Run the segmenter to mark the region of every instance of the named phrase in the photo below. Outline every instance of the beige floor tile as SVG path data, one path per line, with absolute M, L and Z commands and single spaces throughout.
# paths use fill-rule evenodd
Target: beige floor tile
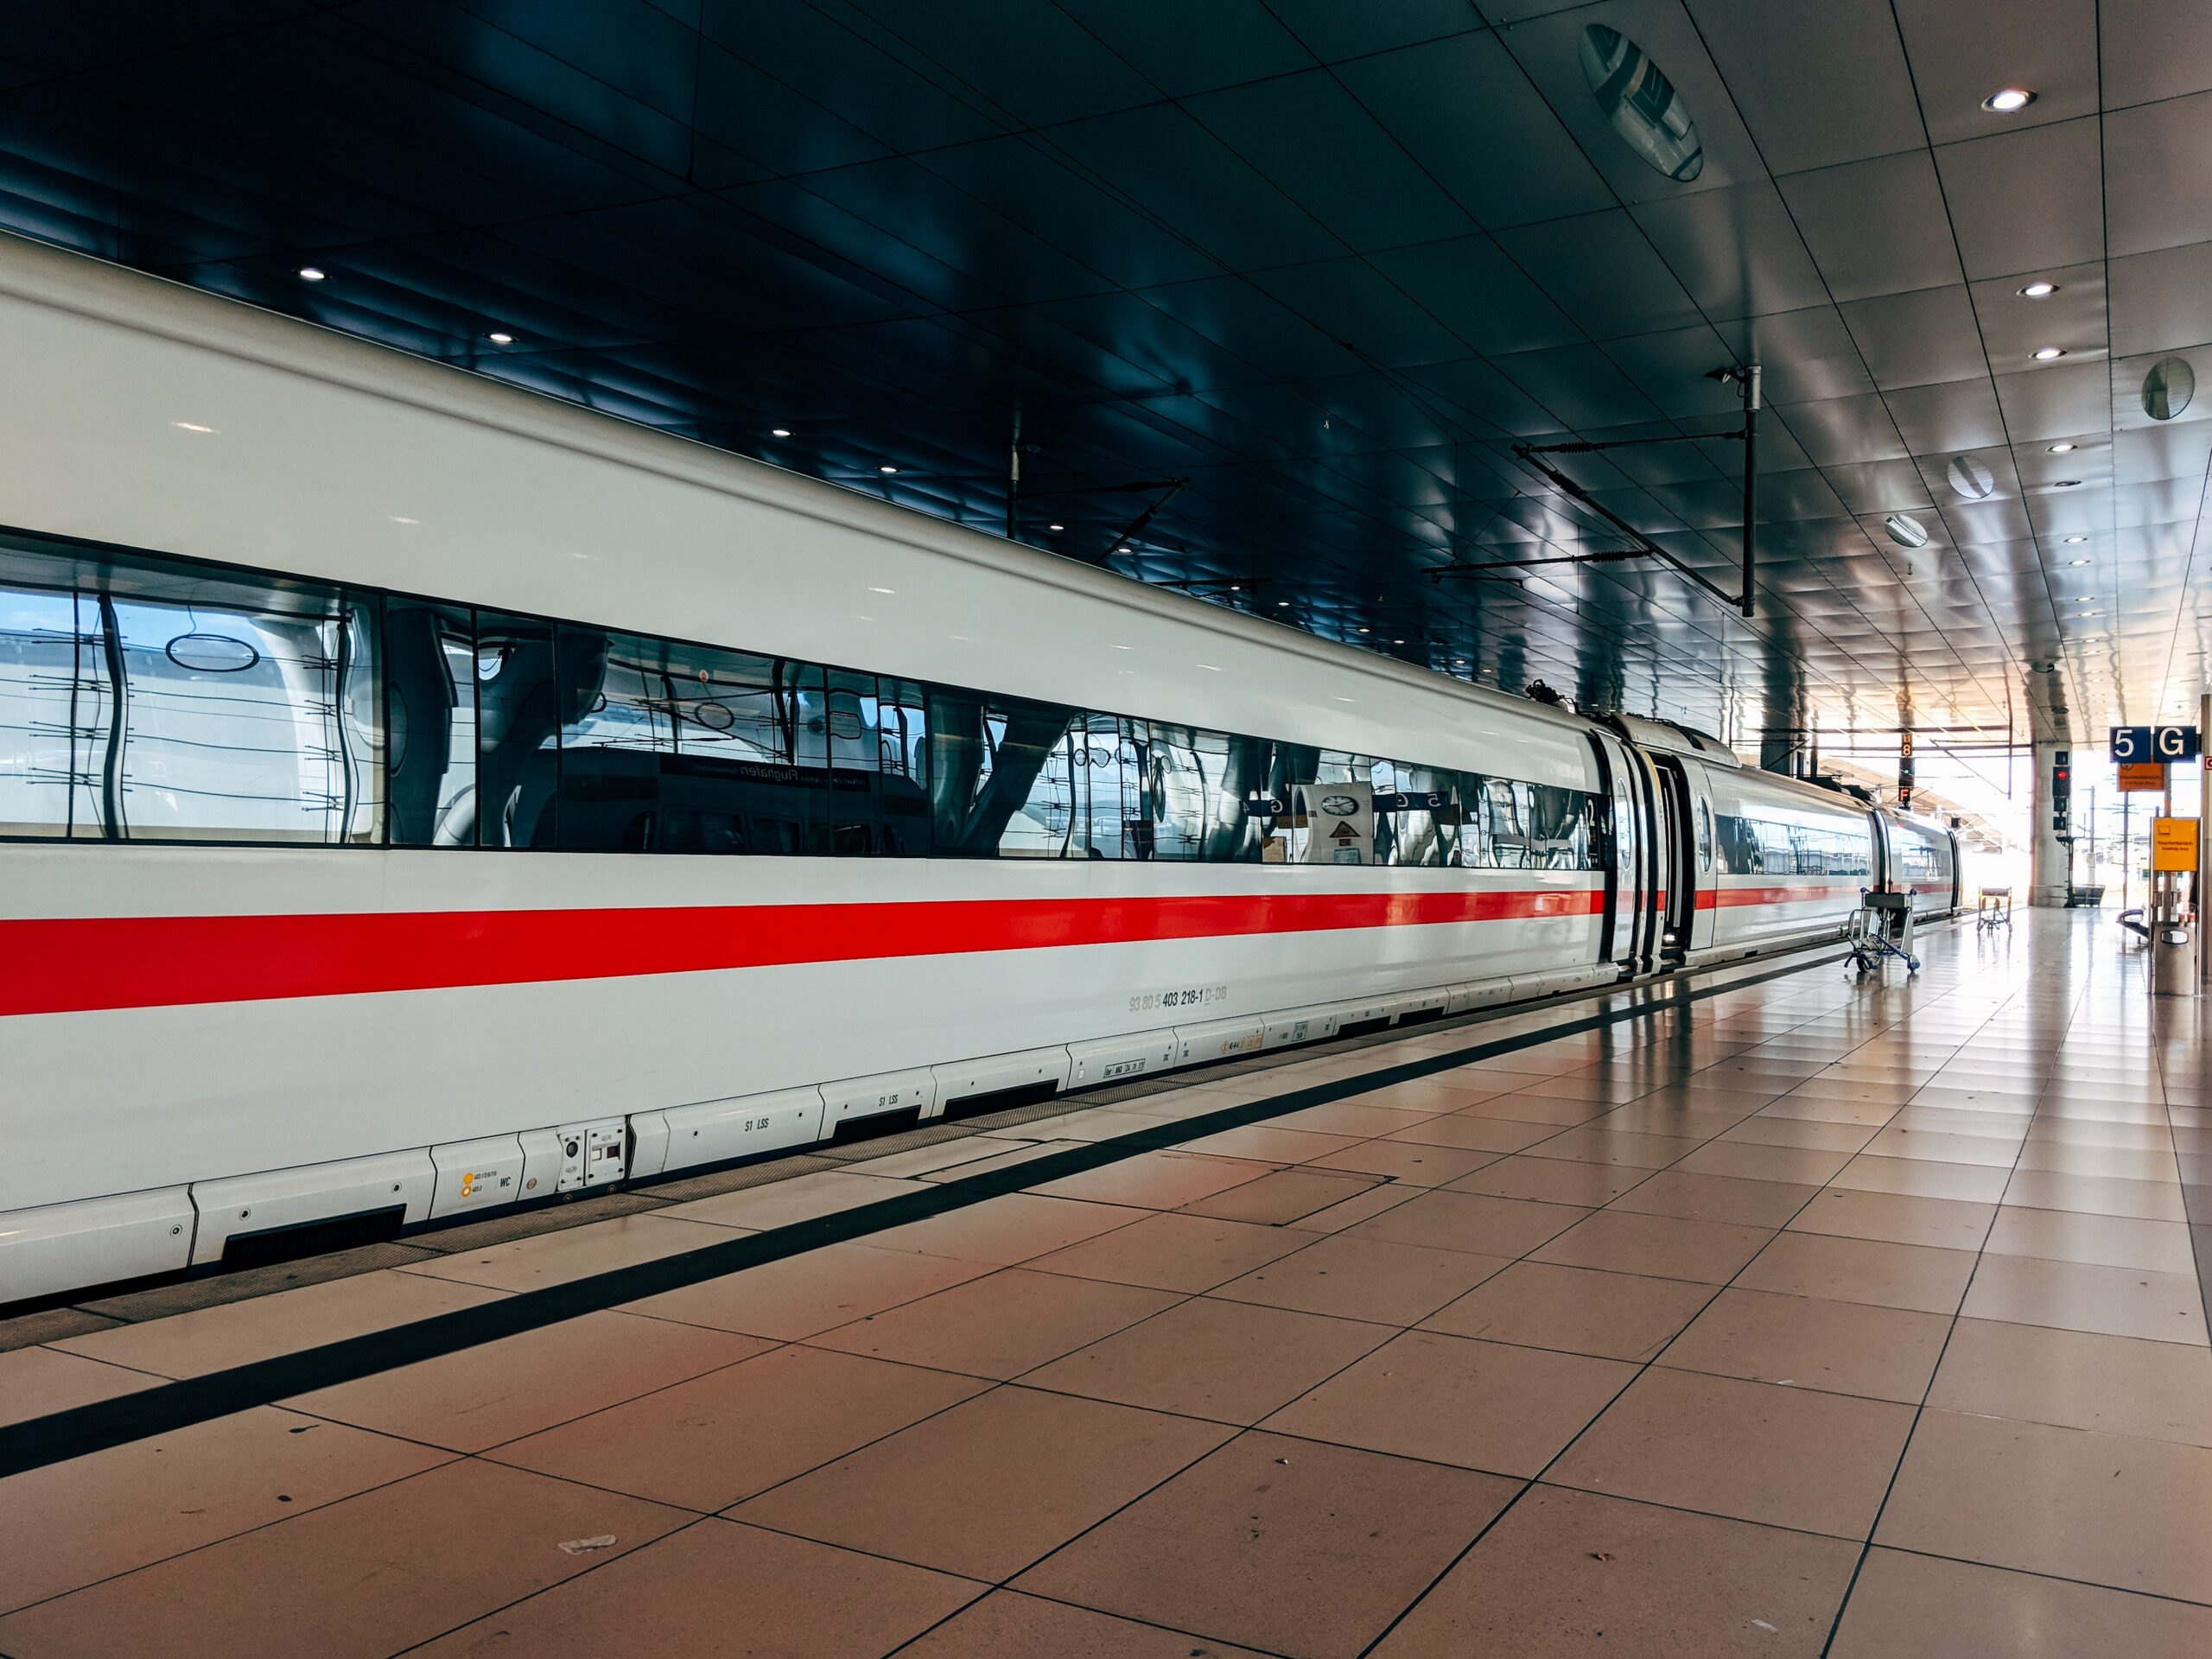
M 737 1506 L 732 1517 L 943 1571 L 993 1581 L 1007 1578 L 1224 1442 L 1231 1432 L 1224 1427 L 1096 1401 L 1007 1386 L 981 1395 Z
M 1374 1659 L 1548 1659 L 1615 1654 L 1654 1659 L 1818 1659 L 1859 1556 L 1856 1544 L 1541 1484 L 1522 1497 L 1376 1649 Z M 1912 1649 L 1890 1649 L 1890 1659 L 1904 1659 Z
M 1910 1090 L 1872 1089 L 1869 1092 L 1845 1094 L 1812 1092 L 1815 1085 L 1809 1083 L 1760 1109 L 1758 1117 L 1848 1124 L 1875 1129 L 1881 1128 L 1903 1105 Z
M 448 1453 L 264 1407 L 0 1479 L 0 1610 L 39 1601 L 416 1473 L 447 1460 Z M 17 1651 L 1 1641 L 0 1652 Z
M 1890 1128 L 1916 1135 L 1930 1132 L 1946 1132 L 2018 1143 L 2029 1129 L 2032 1118 L 2024 1101 L 2018 1111 L 2007 1112 L 1921 1103 L 1917 1102 L 1900 1110 L 1891 1122 Z
M 928 1189 L 919 1184 L 838 1170 L 819 1171 L 671 1206 L 655 1214 L 661 1217 L 724 1225 L 757 1230 L 788 1225 Z
M 0 1352 L 0 1427 L 159 1385 L 160 1378 L 48 1347 L 33 1346 Z
M 1035 1259 L 1029 1265 L 1039 1271 L 1191 1293 L 1210 1289 L 1313 1242 L 1319 1234 L 1182 1214 L 1164 1214 L 1152 1217 Z
M 1253 1423 L 1388 1339 L 1389 1332 L 1377 1325 L 1244 1304 L 1201 1299 L 1169 1310 L 1033 1373 L 1026 1380 L 1037 1387 L 1228 1422 Z
M 1860 1571 L 1830 1652 L 1833 1659 L 1891 1659 L 1921 1652 L 1947 1659 L 2082 1659 L 2083 1655 L 2126 1654 L 2132 1659 L 2197 1659 L 2212 1649 L 2212 1609 L 2085 1585 L 1876 1548 Z
M 1489 1153 L 1498 1156 L 1522 1150 L 1560 1133 L 1559 1126 L 1541 1122 L 1529 1122 L 1491 1116 L 1462 1113 L 1423 1119 L 1384 1136 L 1386 1141 Z
M 610 1312 L 598 1313 L 302 1395 L 281 1403 L 302 1412 L 458 1451 L 480 1451 L 749 1357 L 768 1346 L 757 1338 Z
M 1343 1149 L 1366 1137 L 1281 1128 L 1268 1124 L 1252 1124 L 1206 1135 L 1186 1143 L 1189 1152 L 1281 1164 L 1299 1164 Z
M 2168 1273 L 2018 1256 L 1985 1255 L 1961 1309 L 1969 1317 L 2202 1345 L 2208 1341 L 2203 1308 L 2195 1273 Z
M 1402 1111 L 1433 1114 L 1453 1111 L 1512 1090 L 1515 1082 L 1536 1080 L 1528 1073 L 1494 1074 L 1485 1078 L 1474 1077 L 1463 1070 L 1433 1077 L 1388 1085 L 1351 1097 L 1361 1103 Z
M 1159 1211 L 1168 1210 L 1232 1189 L 1268 1174 L 1276 1166 L 1248 1160 L 1201 1156 L 1180 1152 L 1156 1151 L 1144 1153 L 1094 1170 L 1045 1183 L 1033 1190 L 1036 1196 L 1074 1199 Z
M 1315 1160 L 1304 1167 L 1317 1171 L 1330 1170 L 1376 1174 L 1407 1185 L 1441 1186 L 1498 1160 L 1499 1154 L 1464 1148 L 1379 1140 L 1368 1141 Z
M 2028 1141 L 2152 1150 L 2172 1150 L 2177 1144 L 2173 1130 L 2163 1123 L 2116 1122 L 2106 1119 L 2039 1116 L 2029 1128 Z
M 1915 1404 L 1923 1399 L 1952 1325 L 1948 1316 L 1741 1289 L 1725 1289 L 1660 1357 L 1658 1363 L 1673 1368 Z
M 919 1147 L 903 1152 L 864 1158 L 852 1166 L 854 1173 L 918 1179 L 976 1163 L 1035 1151 L 1046 1143 L 1046 1135 L 1058 1132 L 1058 1119 L 1047 1125 L 1039 1124 L 1026 1135 L 1010 1131 L 1003 1135 L 979 1132 Z M 1061 1149 L 1088 1143 L 1071 1137 L 1055 1144 Z
M 2172 1274 L 2194 1274 L 2195 1260 L 2188 1228 L 2183 1223 L 2085 1214 L 2008 1205 L 1999 1209 L 1985 1249 L 1991 1252 L 2116 1267 L 2148 1268 Z
M 475 1460 L 462 1459 L 156 1564 L 0 1620 L 0 1650 L 28 1659 L 110 1659 L 119 1651 L 176 1659 L 372 1659 L 409 1647 L 649 1542 L 690 1518 L 680 1511 Z M 604 1537 L 613 1544 L 573 1554 L 561 1544 Z
M 2033 1142 L 2023 1146 L 2017 1164 L 2021 1170 L 2040 1170 L 2076 1175 L 2158 1182 L 2177 1179 L 2176 1156 L 2172 1152 L 2079 1146 L 2051 1142 Z
M 1384 1181 L 1356 1196 L 1302 1217 L 1297 1224 L 1300 1230 L 1327 1234 L 1342 1231 L 1406 1203 L 1429 1189 Z
M 1653 1082 L 1631 1077 L 1619 1078 L 1586 1070 L 1576 1073 L 1553 1077 L 1523 1085 L 1517 1091 L 1535 1097 L 1618 1103 L 1634 1098 L 1656 1084 Z
M 1001 1195 L 953 1211 L 869 1235 L 868 1245 L 883 1251 L 906 1251 L 997 1266 L 1011 1266 L 1141 1218 L 1151 1211 L 1142 1209 L 1019 1192 Z
M 976 1395 L 990 1385 L 984 1381 L 793 1344 L 509 1444 L 485 1455 L 500 1462 L 696 1511 L 719 1510 Z
M 1679 1170 L 1662 1170 L 1614 1201 L 1610 1207 L 1618 1211 L 1767 1228 L 1781 1227 L 1801 1211 L 1819 1189 L 1810 1185 L 1692 1173 Z
M 1872 1527 L 1914 1417 L 1913 1408 L 1897 1404 L 1656 1368 L 1646 1370 L 1547 1473 L 1551 1483 L 1850 1539 L 1863 1539 Z
M 1247 1184 L 1183 1206 L 1185 1213 L 1269 1226 L 1295 1225 L 1311 1216 L 1360 1196 L 1381 1184 L 1379 1177 L 1298 1166 L 1273 1172 Z
M 1997 1210 L 1994 1205 L 1833 1186 L 1820 1192 L 1789 1225 L 1789 1230 L 1972 1251 L 1981 1249 Z
M 1015 1376 L 1160 1311 L 1179 1300 L 1178 1294 L 1012 1268 L 973 1280 L 808 1338 L 811 1345 L 890 1361 L 999 1380 Z
M 1441 1189 L 1421 1193 L 1351 1230 L 1357 1236 L 1393 1243 L 1466 1250 L 1493 1256 L 1517 1257 L 1571 1227 L 1587 1212 L 1575 1207 L 1496 1198 Z
M 2177 1344 L 1967 1319 L 1958 1321 L 1928 1400 L 1931 1408 L 2212 1447 L 2212 1350 Z
M 1211 1292 L 1215 1297 L 1342 1318 L 1363 1319 L 1402 1326 L 1414 1324 L 1510 1264 L 1509 1259 L 1463 1251 L 1389 1243 L 1350 1234 L 1324 1238 Z
M 1692 1319 L 1713 1293 L 1707 1285 L 1523 1261 L 1512 1266 L 1422 1322 L 1424 1327 L 1466 1337 L 1636 1362 L 1651 1359 Z
M 1536 1260 L 1562 1265 L 1715 1284 L 1726 1282 L 1757 1254 L 1772 1235 L 1767 1229 L 1636 1213 L 1616 1208 L 1599 1211 L 1533 1253 Z
M 1451 1190 L 1592 1208 L 1603 1205 L 1649 1178 L 1653 1172 L 1619 1166 L 1521 1156 L 1503 1159 L 1447 1184 Z
M 501 1300 L 504 1293 L 470 1286 L 446 1284 L 388 1269 L 115 1328 L 57 1342 L 54 1348 L 168 1377 L 197 1376 Z
M 1877 1130 L 1863 1126 L 1819 1120 L 1752 1116 L 1722 1134 L 1721 1139 L 1730 1142 L 1856 1153 L 1871 1140 Z
M 1585 1125 L 1563 1131 L 1528 1148 L 1529 1156 L 1622 1166 L 1632 1168 L 1657 1169 L 1671 1166 L 1703 1144 L 1700 1138 L 1611 1130 L 1598 1125 Z
M 613 1560 L 588 1576 L 540 1592 L 414 1651 L 427 1659 L 501 1659 L 524 1653 L 543 1659 L 598 1659 L 614 1654 L 685 1656 L 685 1659 L 741 1659 L 770 1653 L 782 1659 L 875 1659 L 982 1593 L 974 1582 L 717 1519 L 708 1519 Z
M 1515 1092 L 1474 1102 L 1459 1109 L 1458 1115 L 1468 1116 L 1479 1116 L 1520 1122 L 1545 1123 L 1564 1128 L 1586 1122 L 1605 1114 L 1609 1109 L 1608 1103 L 1560 1100 Z
M 2010 1173 L 2001 1167 L 1944 1163 L 1929 1160 L 1861 1155 L 1854 1158 L 1831 1179 L 1829 1185 L 1840 1188 L 1969 1202 L 1995 1204 L 2004 1194 Z
M 925 1183 L 943 1185 L 963 1182 L 975 1177 L 991 1175 L 1065 1153 L 1084 1150 L 1089 1143 L 1074 1139 L 1025 1144 L 1013 1143 L 1007 1151 L 921 1173 L 917 1178 Z M 975 1146 L 991 1145 L 980 1135 L 965 1144 Z
M 1113 1613 L 1307 1659 L 1352 1659 L 1438 1575 L 1515 1493 L 1515 1484 L 1484 1474 L 1262 1433 L 1246 1433 L 1026 1574 L 1016 1587 Z
M 1005 1589 L 995 1592 L 899 1651 L 899 1659 L 1264 1659 L 1251 1650 Z
M 2184 1221 L 2186 1211 L 2177 1180 L 2135 1180 L 2124 1178 L 2079 1175 L 2043 1170 L 2022 1169 L 2013 1172 L 2002 1196 L 2007 1205 L 2056 1211 L 2129 1217 L 2164 1221 Z
M 803 1338 L 989 1272 L 989 1264 L 883 1249 L 858 1242 L 844 1242 L 628 1304 L 623 1312 L 785 1340 Z
M 747 1230 L 719 1225 L 711 1228 L 654 1213 L 639 1213 L 480 1249 L 461 1251 L 396 1270 L 404 1274 L 507 1291 L 533 1290 L 728 1242 Z
M 1633 1365 L 1586 1356 L 1465 1338 L 1429 1332 L 1408 1332 L 1264 1421 L 1262 1427 L 1278 1433 L 1523 1478 L 1533 1477 L 1637 1374 Z
M 1688 1173 L 1788 1182 L 1817 1185 L 1826 1182 L 1850 1160 L 1851 1154 L 1808 1148 L 1765 1146 L 1718 1141 L 1710 1142 L 1683 1158 L 1676 1167 Z
M 1978 1260 L 1973 1253 L 1817 1234 L 1783 1232 L 1744 1269 L 1735 1282 L 1742 1288 L 1946 1314 L 1956 1312 Z
M 2187 1600 L 2212 1601 L 2212 1529 L 2183 1519 L 2212 1514 L 2212 1449 L 1931 1410 L 1923 1414 L 1876 1535 L 1884 1545 Z
M 1343 1135 L 1363 1138 L 1387 1135 L 1416 1124 L 1442 1112 L 1417 1112 L 1356 1098 L 1306 1108 L 1268 1120 L 1273 1128 Z

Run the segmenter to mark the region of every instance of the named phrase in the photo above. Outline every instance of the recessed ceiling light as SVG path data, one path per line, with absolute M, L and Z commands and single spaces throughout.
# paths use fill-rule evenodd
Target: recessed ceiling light
M 310 283 L 319 283 L 326 279 L 327 273 L 320 268 L 313 265 L 308 265 L 299 268 L 296 274 L 300 279 Z
M 2017 112 L 2035 101 L 2037 95 L 2033 91 L 2016 86 L 2008 86 L 1999 89 L 1983 100 L 1983 108 L 1993 112 L 2007 114 Z
M 1396 645 L 1403 645 L 1407 642 L 1402 639 L 1394 639 L 1392 643 Z
M 2088 559 L 2076 559 L 2069 562 L 2069 568 L 2081 568 L 2088 566 L 2092 562 Z
M 885 475 L 894 475 L 900 470 L 894 465 L 885 464 L 879 467 L 879 472 Z
M 1201 663 L 1195 665 L 1203 671 L 1217 672 L 1222 671 L 1217 666 Z
M 868 589 L 872 593 L 887 595 L 894 595 L 896 590 L 879 586 L 872 586 Z
M 2053 488 L 2068 488 L 2079 486 L 2083 480 L 2076 479 L 2065 479 L 2054 481 Z
M 416 518 L 403 515 L 386 515 L 390 522 L 404 526 L 417 526 L 423 522 Z
M 2032 299 L 2043 299 L 2050 296 L 2059 290 L 2059 285 L 2046 280 L 2039 280 L 2026 284 L 2017 291 L 2020 296 Z
M 1059 532 L 1065 531 L 1065 526 L 1060 524 L 1055 523 L 1048 524 L 1048 531 L 1054 532 Z
M 1973 500 L 1985 499 L 1993 493 L 1995 486 L 1994 475 L 1987 466 L 1970 456 L 1961 454 L 1953 458 L 1946 469 L 1950 486 L 1963 499 Z
M 177 429 L 198 435 L 213 435 L 217 429 L 208 425 L 186 421 L 176 421 L 170 423 Z
M 2077 534 L 2064 537 L 2065 544 L 2073 545 L 2086 543 L 2089 538 L 2085 535 Z
M 487 334 L 486 338 L 490 343 L 502 346 L 514 344 L 515 337 L 510 333 L 503 331 L 494 331 Z
M 1357 630 L 1362 634 L 1367 634 L 1372 631 L 1368 627 L 1363 626 Z
M 1892 513 L 1885 518 L 1884 526 L 1890 538 L 1901 548 L 1916 550 L 1925 546 L 1929 540 L 1929 531 L 1918 521 L 1906 515 Z
M 1116 552 L 1122 554 L 1129 554 L 1133 549 L 1127 543 L 1119 545 L 1115 549 Z
M 2034 359 L 2039 361 L 2050 361 L 2067 355 L 2065 348 L 2051 346 L 2046 346 L 2037 349 L 2031 353 Z
M 2080 613 L 2079 615 L 2083 618 L 2090 618 L 2098 616 L 2101 614 L 2101 611 L 2091 610 Z
M 1277 601 L 1277 607 L 1281 608 L 1288 607 L 1291 601 Z
M 2058 454 L 2072 453 L 2077 446 L 2070 442 L 2061 442 L 2049 446 L 2049 453 Z
M 772 429 L 772 436 L 779 439 L 788 439 L 793 435 L 791 429 L 779 427 Z

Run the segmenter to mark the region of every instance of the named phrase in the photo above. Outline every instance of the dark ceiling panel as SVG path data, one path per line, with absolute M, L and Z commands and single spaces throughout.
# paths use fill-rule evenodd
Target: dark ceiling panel
M 0 13 L 0 223 L 976 525 L 1004 526 L 1006 449 L 1019 411 L 1026 448 L 1019 536 L 1149 582 L 1251 579 L 1232 601 L 1326 635 L 1512 689 L 1538 673 L 1588 702 L 1675 715 L 1745 738 L 1768 724 L 1894 722 L 1900 702 L 1959 723 L 2025 721 L 2031 659 L 2060 662 L 2067 701 L 2095 724 L 2188 689 L 2164 668 L 2174 639 L 2212 628 L 2202 530 L 2212 408 L 2212 13 L 2179 0 L 811 0 L 777 9 L 729 0 L 81 1 Z M 1746 620 L 1654 563 L 1535 566 L 1517 578 L 1428 580 L 1441 565 L 1619 545 L 1618 535 L 1512 454 L 1512 441 L 1638 442 L 1558 459 L 1560 470 L 1717 582 L 1733 580 L 1742 498 L 1738 404 L 1707 372 L 1742 358 L 1761 364 L 1758 614 Z M 1665 71 L 1698 126 L 1703 162 L 1678 182 L 1632 151 L 1592 96 L 1577 54 L 1591 25 L 1622 30 Z M 2209 389 L 2171 422 L 2145 409 L 2144 376 L 2177 354 Z M 1122 555 L 1111 551 L 1144 501 L 1110 487 L 1168 476 L 1189 480 Z M 1989 472 L 1986 499 L 1960 493 L 1948 468 L 1963 452 Z M 2017 117 L 1980 106 L 2006 79 L 2039 93 Z M 1886 532 L 1889 514 L 1915 518 L 1929 544 L 1908 554 Z

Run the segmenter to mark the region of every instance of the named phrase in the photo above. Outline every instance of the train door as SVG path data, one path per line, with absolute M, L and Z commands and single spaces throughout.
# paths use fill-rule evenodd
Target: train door
M 1690 823 L 1687 852 L 1693 885 L 1690 948 L 1693 952 L 1706 950 L 1714 945 L 1720 896 L 1719 887 L 1718 830 L 1713 803 L 1710 782 L 1701 764 L 1686 758 L 1681 761 L 1687 810 Z
M 1604 843 L 1605 914 L 1600 938 L 1600 959 L 1618 965 L 1627 975 L 1639 971 L 1646 921 L 1648 881 L 1643 868 L 1643 836 L 1640 830 L 1631 767 L 1637 763 L 1629 749 L 1606 734 L 1591 734 L 1591 741 L 1597 757 L 1599 780 L 1605 801 L 1607 831 Z
M 1662 965 L 1677 964 L 1689 949 L 1696 890 L 1688 792 L 1679 763 L 1671 755 L 1653 757 L 1659 795 L 1655 838 L 1663 855 L 1661 915 L 1660 960 Z
M 1662 815 L 1667 825 L 1669 848 L 1665 909 L 1664 955 L 1676 962 L 1690 952 L 1709 948 L 1713 943 L 1718 894 L 1715 828 L 1709 791 L 1701 766 L 1680 757 L 1662 754 L 1654 757 L 1662 791 Z

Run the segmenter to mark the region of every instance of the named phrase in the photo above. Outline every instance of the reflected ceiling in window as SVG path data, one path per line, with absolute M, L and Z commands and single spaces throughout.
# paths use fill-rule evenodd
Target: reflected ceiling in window
M 1639 47 L 1612 29 L 1594 24 L 1585 27 L 1580 49 L 1580 60 L 1592 92 L 1616 130 L 1641 158 L 1657 171 L 1679 182 L 1694 181 L 1702 172 L 1704 159 L 1699 132 L 1677 90 Z

